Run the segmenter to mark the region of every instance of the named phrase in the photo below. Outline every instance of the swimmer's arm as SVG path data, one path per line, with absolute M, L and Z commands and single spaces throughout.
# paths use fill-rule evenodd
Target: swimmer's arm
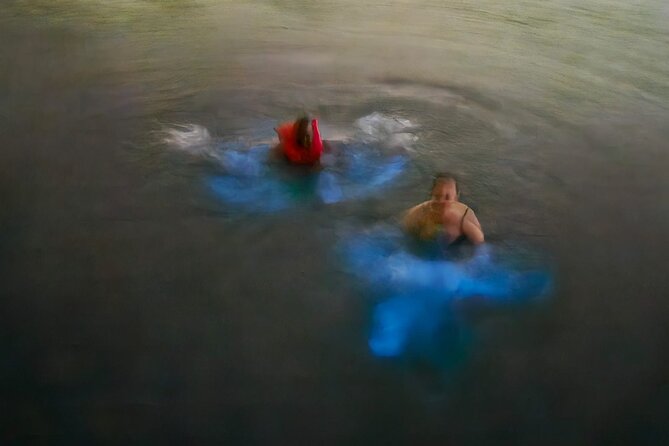
M 485 239 L 480 223 L 475 215 L 473 211 L 470 210 L 464 220 L 462 230 L 465 236 L 472 244 L 477 245 L 484 243 Z
M 470 211 L 467 214 L 465 221 L 469 220 L 469 221 L 475 225 L 480 229 L 482 229 L 481 225 L 473 210 L 472 211 L 470 207 Z

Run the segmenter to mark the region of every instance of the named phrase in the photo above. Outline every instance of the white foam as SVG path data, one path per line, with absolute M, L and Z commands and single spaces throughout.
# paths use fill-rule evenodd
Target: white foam
M 196 124 L 177 124 L 164 129 L 164 135 L 163 142 L 173 149 L 178 150 L 197 156 L 215 156 L 211 137 L 208 130 L 204 127 Z
M 407 119 L 383 114 L 378 112 L 375 112 L 356 120 L 355 125 L 358 128 L 359 138 L 365 142 L 379 143 L 394 148 L 402 148 L 410 150 L 418 138 L 413 132 L 418 126 L 414 123 Z

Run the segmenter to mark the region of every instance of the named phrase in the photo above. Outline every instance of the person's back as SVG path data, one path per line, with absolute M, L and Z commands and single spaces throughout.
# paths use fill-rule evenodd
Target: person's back
M 294 122 L 284 123 L 275 129 L 279 138 L 279 143 L 277 148 L 290 163 L 302 165 L 314 165 L 319 162 L 323 149 L 323 144 L 318 127 L 318 121 L 315 119 L 311 120 L 311 127 L 308 117 L 303 117 Z

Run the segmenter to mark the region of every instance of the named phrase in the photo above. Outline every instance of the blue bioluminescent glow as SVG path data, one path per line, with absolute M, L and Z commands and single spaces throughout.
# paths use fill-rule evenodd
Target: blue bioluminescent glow
M 275 212 L 311 202 L 318 202 L 332 204 L 344 201 L 366 198 L 391 185 L 397 180 L 409 163 L 405 155 L 387 156 L 370 146 L 362 144 L 344 145 L 334 156 L 334 162 L 318 170 L 308 171 L 271 160 L 270 148 L 266 145 L 256 146 L 245 150 L 234 147 L 222 147 L 218 158 L 225 169 L 224 173 L 208 177 L 206 181 L 209 188 L 218 198 L 227 204 L 250 212 Z
M 389 297 L 377 304 L 374 308 L 368 342 L 369 347 L 374 356 L 389 358 L 397 357 L 406 354 L 428 360 L 436 364 L 446 366 L 456 363 L 465 356 L 466 350 L 472 339 L 471 330 L 453 307 L 428 296 L 420 296 L 409 294 Z
M 374 307 L 369 339 L 369 347 L 373 354 L 382 357 L 394 357 L 409 353 L 428 357 L 442 363 L 450 354 L 461 351 L 470 330 L 458 311 L 458 302 L 473 298 L 485 305 L 496 305 L 529 302 L 543 298 L 550 292 L 552 281 L 551 275 L 546 269 L 517 270 L 498 261 L 491 246 L 482 246 L 468 259 L 456 260 L 443 256 L 439 259 L 426 259 L 409 251 L 401 232 L 393 230 L 384 230 L 349 237 L 341 244 L 348 271 L 361 279 L 372 298 L 378 302 Z
M 345 201 L 364 199 L 380 192 L 396 183 L 409 165 L 408 151 L 418 139 L 414 132 L 419 126 L 409 120 L 400 117 L 374 112 L 357 120 L 353 129 L 338 133 L 343 140 L 331 143 L 331 149 L 322 154 L 320 167 L 291 166 L 277 154 L 273 154 L 271 146 L 265 142 L 276 136 L 271 130 L 277 123 L 261 120 L 237 140 L 224 140 L 213 137 L 205 127 L 193 123 L 175 124 L 165 128 L 163 141 L 168 148 L 200 159 L 209 161 L 220 167 L 221 172 L 207 177 L 204 182 L 208 190 L 221 201 L 236 210 L 258 213 L 271 213 L 313 203 L 333 204 Z
M 230 205 L 241 207 L 249 211 L 257 212 L 261 213 L 266 212 L 270 213 L 284 210 L 294 206 L 294 201 L 287 190 L 286 185 L 274 178 L 263 178 L 263 179 L 228 176 L 214 176 L 207 179 L 210 188 L 216 195 L 219 198 Z

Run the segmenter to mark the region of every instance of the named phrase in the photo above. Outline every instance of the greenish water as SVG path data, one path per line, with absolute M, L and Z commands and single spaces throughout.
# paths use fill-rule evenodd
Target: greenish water
M 11 409 L 1 424 L 6 442 L 248 444 L 286 443 L 435 444 L 663 444 L 666 434 L 669 308 L 666 262 L 669 221 L 669 7 L 664 1 L 403 1 L 369 2 L 9 0 L 0 11 L 0 242 L 2 391 Z M 459 172 L 466 200 L 475 207 L 489 239 L 497 245 L 544 253 L 555 261 L 558 284 L 552 303 L 540 309 L 478 316 L 479 346 L 466 366 L 435 387 L 431 374 L 412 364 L 386 364 L 371 358 L 364 345 L 370 307 L 331 256 L 339 225 L 389 221 L 423 197 L 432 172 L 443 169 Z M 206 193 L 199 179 L 216 168 L 166 150 L 161 130 L 169 124 L 198 124 L 217 137 L 251 139 L 305 109 L 319 116 L 327 139 L 350 136 L 355 120 L 374 113 L 415 123 L 412 167 L 401 185 L 372 200 L 263 218 L 236 216 Z

